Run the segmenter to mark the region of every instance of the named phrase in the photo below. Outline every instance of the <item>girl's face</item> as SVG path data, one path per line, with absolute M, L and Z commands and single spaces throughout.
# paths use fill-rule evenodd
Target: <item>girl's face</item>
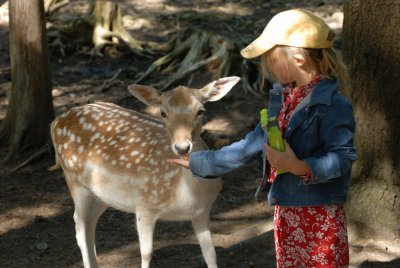
M 263 55 L 261 59 L 262 65 L 262 69 L 264 73 L 268 70 L 277 81 L 284 84 L 295 82 L 297 86 L 301 86 L 307 84 L 316 75 L 320 73 L 320 72 L 315 62 L 308 55 L 296 48 L 287 47 L 283 47 L 277 46 L 270 51 Z
M 293 58 L 289 56 L 287 52 L 283 49 L 279 47 L 274 47 L 266 56 L 266 60 L 267 68 L 278 81 L 283 84 L 294 82 L 295 78 L 294 74 L 296 69 L 296 66 Z

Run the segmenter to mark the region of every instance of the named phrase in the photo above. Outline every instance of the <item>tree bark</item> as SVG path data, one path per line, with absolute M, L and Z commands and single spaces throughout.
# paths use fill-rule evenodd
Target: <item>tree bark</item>
M 400 126 L 399 121 L 400 115 L 399 88 L 400 74 L 400 32 L 398 26 L 400 19 L 400 2 L 396 0 L 353 0 L 344 2 L 343 45 L 343 56 L 349 67 L 353 87 L 350 93 L 353 102 L 357 125 L 356 142 L 359 157 L 354 166 L 354 176 L 350 188 L 350 196 L 348 204 L 348 210 L 350 222 L 356 225 L 362 236 L 367 237 L 400 237 Z
M 8 149 L 7 154 L 4 160 L 8 162 L 17 159 L 22 154 L 40 147 L 44 145 L 49 139 L 49 124 L 54 118 L 51 90 L 51 76 L 49 64 L 43 0 L 10 0 L 10 35 L 11 72 L 12 80 L 12 85 L 9 103 L 5 119 L 0 127 L 0 139 L 1 145 Z

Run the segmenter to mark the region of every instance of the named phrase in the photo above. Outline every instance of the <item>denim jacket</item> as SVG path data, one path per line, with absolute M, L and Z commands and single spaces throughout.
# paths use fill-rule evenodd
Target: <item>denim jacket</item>
M 339 93 L 339 82 L 335 80 L 324 79 L 313 90 L 296 108 L 289 122 L 284 138 L 289 144 L 298 158 L 306 161 L 311 171 L 311 179 L 307 184 L 298 176 L 288 172 L 278 175 L 270 187 L 268 198 L 270 205 L 294 206 L 311 206 L 340 203 L 344 202 L 347 196 L 352 163 L 357 157 L 354 145 L 355 121 L 351 104 L 346 98 Z M 255 129 L 247 134 L 244 139 L 215 151 L 209 151 L 193 152 L 190 157 L 190 169 L 196 177 L 207 178 L 213 178 L 232 171 L 249 163 L 259 157 L 263 157 L 265 164 L 265 148 L 264 143 L 268 140 L 264 132 L 258 124 Z M 282 107 L 282 97 L 280 85 L 275 84 L 274 88 L 270 90 L 270 101 L 268 107 L 268 116 L 277 116 Z

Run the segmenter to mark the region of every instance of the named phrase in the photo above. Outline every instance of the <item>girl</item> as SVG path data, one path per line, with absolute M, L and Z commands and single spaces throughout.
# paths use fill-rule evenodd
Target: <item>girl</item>
M 304 9 L 295 9 L 282 12 L 273 17 L 259 37 L 240 52 L 244 58 L 261 57 L 261 69 L 264 77 L 268 73 L 279 82 L 270 92 L 268 115 L 277 117 L 285 142 L 285 152 L 279 152 L 271 148 L 266 142 L 267 138 L 259 125 L 242 140 L 215 151 L 192 152 L 188 161 L 181 159 L 169 159 L 168 162 L 190 168 L 194 175 L 203 178 L 213 178 L 231 171 L 248 163 L 258 157 L 265 155 L 271 167 L 265 171 L 264 176 L 271 186 L 268 195 L 269 204 L 275 206 L 274 219 L 274 232 L 276 251 L 277 267 L 347 267 L 349 263 L 349 253 L 345 211 L 343 204 L 347 195 L 352 163 L 357 158 L 354 143 L 355 122 L 351 104 L 339 91 L 347 90 L 348 80 L 346 68 L 336 55 L 332 47 L 335 34 L 323 20 L 314 14 Z M 277 169 L 286 171 L 277 175 Z

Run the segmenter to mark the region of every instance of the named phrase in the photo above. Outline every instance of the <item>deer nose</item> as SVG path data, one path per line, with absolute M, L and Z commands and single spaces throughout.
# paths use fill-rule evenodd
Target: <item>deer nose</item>
M 173 149 L 175 153 L 176 154 L 180 156 L 185 155 L 186 155 L 190 152 L 192 148 L 192 144 L 190 142 L 186 142 L 184 143 L 178 143 L 174 144 Z

